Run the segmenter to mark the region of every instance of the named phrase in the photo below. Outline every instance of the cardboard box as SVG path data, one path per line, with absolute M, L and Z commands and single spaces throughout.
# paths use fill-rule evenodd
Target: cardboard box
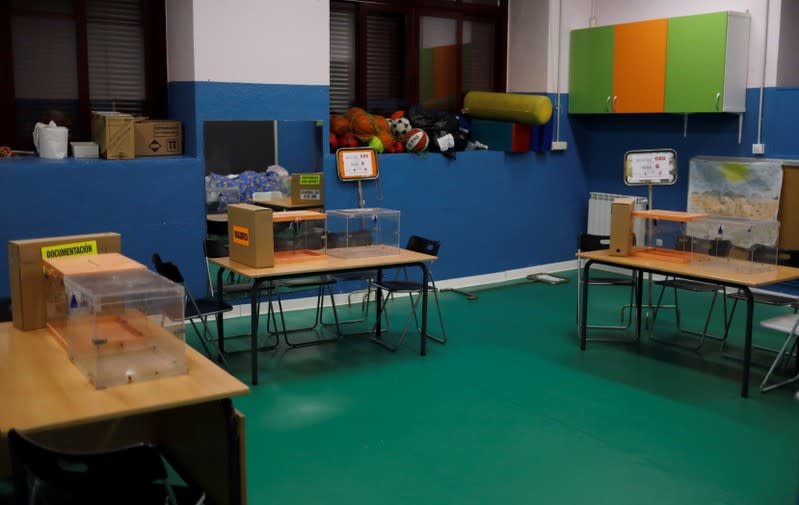
M 232 204 L 227 207 L 228 220 L 229 252 L 231 261 L 238 262 L 255 268 L 274 267 L 274 247 L 272 209 L 250 204 Z
M 46 305 L 44 267 L 43 258 L 115 252 L 121 252 L 121 236 L 117 233 L 100 233 L 98 234 L 54 237 L 9 241 L 8 247 L 9 274 L 11 291 L 13 324 L 16 328 L 26 331 L 46 327 Z
M 299 173 L 291 175 L 291 204 L 316 204 L 323 207 L 324 201 L 324 177 L 322 172 L 315 173 Z
M 98 144 L 100 156 L 107 159 L 135 159 L 134 119 L 133 115 L 116 112 L 99 112 L 93 111 L 91 121 L 92 140 Z
M 174 120 L 137 120 L 135 123 L 135 156 L 155 156 L 180 155 L 183 153 L 182 144 L 182 122 Z
M 633 242 L 632 219 L 632 212 L 635 200 L 632 198 L 616 198 L 613 202 L 611 208 L 611 226 L 609 254 L 612 256 L 629 256 L 632 250 Z

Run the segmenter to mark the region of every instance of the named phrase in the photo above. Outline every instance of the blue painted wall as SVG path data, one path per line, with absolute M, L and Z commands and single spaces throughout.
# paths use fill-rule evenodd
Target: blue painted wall
M 655 189 L 657 207 L 684 209 L 689 158 L 696 155 L 746 156 L 755 140 L 758 90 L 748 91 L 743 143 L 737 144 L 738 116 L 722 114 L 690 116 L 687 138 L 683 138 L 682 115 L 562 116 L 561 138 L 570 144 L 566 152 L 507 154 L 495 151 L 458 153 L 455 161 L 433 153 L 384 155 L 380 157 L 381 179 L 365 183 L 366 205 L 401 209 L 402 242 L 414 233 L 442 240 L 441 259 L 434 268 L 438 279 L 483 274 L 573 258 L 577 235 L 585 228 L 588 191 L 645 194 L 645 188 L 626 188 L 622 182 L 622 156 L 627 149 L 674 147 L 680 159 L 680 181 L 674 186 Z M 205 232 L 202 148 L 202 122 L 206 120 L 266 119 L 305 120 L 328 118 L 328 87 L 179 82 L 169 85 L 170 116 L 184 122 L 186 156 L 125 161 L 85 160 L 48 161 L 35 158 L 0 160 L 0 183 L 7 193 L 0 206 L 0 240 L 104 231 L 121 232 L 124 253 L 149 265 L 149 257 L 155 249 L 181 266 L 193 292 L 205 292 L 206 281 L 201 242 Z M 799 158 L 792 122 L 799 111 L 799 89 L 766 89 L 764 139 L 769 157 Z M 327 208 L 357 207 L 357 186 L 337 181 L 333 156 L 324 155 Z M 9 295 L 7 270 L 0 268 L 0 297 Z M 7 264 L 6 248 L 1 249 L 0 262 Z M 562 96 L 563 110 L 568 108 L 567 96 Z M 322 136 L 327 139 L 327 121 Z

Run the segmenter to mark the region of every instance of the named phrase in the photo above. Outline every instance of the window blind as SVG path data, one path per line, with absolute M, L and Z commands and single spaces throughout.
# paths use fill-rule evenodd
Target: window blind
M 353 105 L 355 97 L 355 12 L 351 10 L 330 10 L 330 109 L 332 113 L 342 114 Z

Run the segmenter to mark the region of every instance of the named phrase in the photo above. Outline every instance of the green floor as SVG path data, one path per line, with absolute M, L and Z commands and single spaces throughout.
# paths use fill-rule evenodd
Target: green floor
M 575 281 L 569 272 L 570 283 L 557 286 L 527 283 L 477 292 L 480 300 L 472 301 L 452 292 L 441 295 L 450 342 L 446 346 L 430 343 L 428 357 L 418 357 L 418 337 L 412 336 L 398 353 L 391 353 L 360 337 L 349 337 L 338 343 L 301 349 L 265 352 L 260 355 L 261 383 L 234 403 L 247 418 L 247 464 L 249 503 L 256 504 L 624 504 L 796 504 L 799 477 L 798 405 L 792 386 L 763 395 L 756 389 L 765 370 L 754 367 L 750 400 L 739 398 L 740 363 L 719 357 L 717 342 L 707 342 L 701 355 L 645 341 L 638 346 L 590 343 L 585 353 L 578 349 L 575 326 Z M 614 310 L 625 298 L 615 288 L 605 289 L 592 306 L 596 317 Z M 707 298 L 684 297 L 685 325 L 699 325 Z M 232 357 L 232 371 L 243 380 L 249 382 L 249 361 L 246 355 Z M 665 311 L 658 319 L 658 334 L 672 337 L 673 316 Z M 232 332 L 247 321 L 234 319 Z

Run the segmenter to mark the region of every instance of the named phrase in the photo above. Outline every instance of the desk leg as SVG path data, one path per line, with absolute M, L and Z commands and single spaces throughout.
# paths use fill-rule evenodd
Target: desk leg
M 752 345 L 752 334 L 753 316 L 754 302 L 751 290 L 747 287 L 740 287 L 746 297 L 747 303 L 745 334 L 744 352 L 743 375 L 741 389 L 741 396 L 747 399 L 748 395 L 751 361 Z
M 217 331 L 218 346 L 220 353 L 224 354 L 224 331 L 223 314 L 219 312 L 215 317 L 216 321 Z M 217 273 L 216 286 L 216 291 L 215 296 L 218 303 L 223 303 L 223 274 L 225 269 L 220 266 Z
M 582 293 L 581 300 L 582 300 L 579 331 L 580 345 L 580 350 L 585 350 L 586 346 L 587 317 L 588 297 L 588 293 L 590 270 L 590 266 L 592 265 L 593 261 L 589 259 L 583 267 L 584 271 L 583 278 Z
M 382 295 L 382 289 L 379 287 L 382 283 L 383 276 L 383 272 L 382 268 L 378 268 L 376 272 L 376 317 L 375 332 L 374 339 L 380 339 L 382 334 L 382 308 L 383 304 Z
M 636 331 L 636 340 L 640 341 L 641 334 L 642 318 L 642 311 L 643 289 L 643 271 L 633 271 L 633 274 L 636 278 L 636 316 L 637 320 Z
M 428 312 L 428 293 L 429 273 L 426 266 L 423 262 L 420 266 L 422 273 L 422 315 L 421 330 L 420 353 L 421 357 L 426 355 L 427 334 Z
M 258 344 L 257 340 L 259 319 L 259 313 L 258 306 L 259 298 L 258 294 L 260 282 L 254 278 L 250 294 L 251 310 L 251 347 L 250 351 L 251 357 L 251 381 L 253 385 L 257 385 L 258 381 Z

